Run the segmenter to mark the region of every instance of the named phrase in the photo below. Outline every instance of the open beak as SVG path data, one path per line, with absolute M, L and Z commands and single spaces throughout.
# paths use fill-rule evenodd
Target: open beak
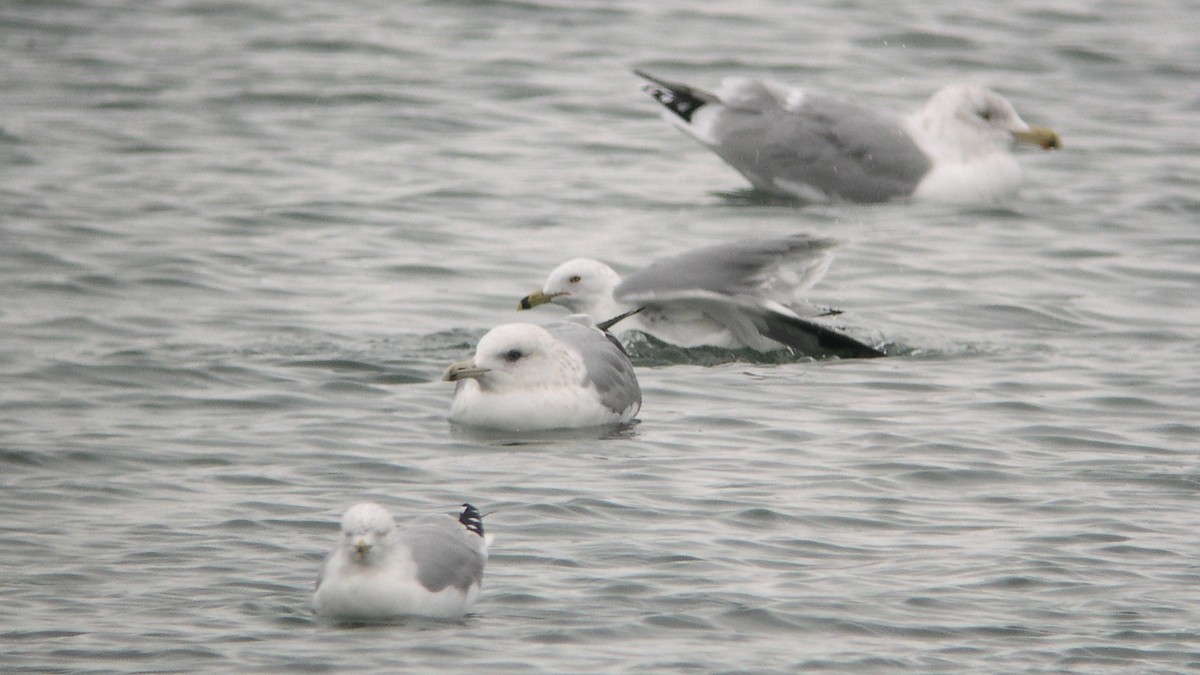
M 1015 139 L 1020 142 L 1033 144 L 1038 146 L 1045 150 L 1061 149 L 1061 140 L 1057 133 L 1051 129 L 1044 127 L 1036 126 L 1032 126 L 1026 131 L 1014 132 L 1013 134 Z
M 473 361 L 463 361 L 451 364 L 445 371 L 443 376 L 443 380 L 453 382 L 470 378 L 478 378 L 490 371 L 490 369 L 477 367 Z
M 518 310 L 526 310 L 536 306 L 549 303 L 560 294 L 547 294 L 540 290 L 538 290 L 522 298 L 518 304 Z

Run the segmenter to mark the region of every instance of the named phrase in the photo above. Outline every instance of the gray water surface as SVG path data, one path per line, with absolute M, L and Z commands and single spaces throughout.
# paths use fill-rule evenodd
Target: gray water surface
M 0 6 L 0 604 L 0 671 L 420 672 L 877 671 L 1013 672 L 1178 671 L 1200 668 L 1200 337 L 1200 89 L 1196 2 L 845 3 L 521 2 L 44 2 L 25 0 Z M 637 423 L 625 429 L 511 437 L 453 429 L 445 419 L 452 388 L 439 375 L 494 324 L 560 317 L 554 308 L 517 315 L 514 304 L 565 258 L 592 254 L 627 270 L 687 247 L 800 232 L 840 238 L 836 261 L 809 300 L 845 310 L 837 322 L 856 337 L 888 344 L 893 357 L 867 361 L 783 359 L 633 346 L 646 401 Z M 1063 152 L 1021 152 L 1026 179 L 1020 195 L 995 205 L 793 205 L 757 198 L 734 170 L 662 122 L 631 67 L 709 87 L 730 75 L 757 75 L 909 110 L 946 81 L 981 81 L 1008 96 L 1025 118 L 1062 134 Z M 344 629 L 312 619 L 312 583 L 346 506 L 371 498 L 404 518 L 475 503 L 496 536 L 480 602 L 464 621 Z

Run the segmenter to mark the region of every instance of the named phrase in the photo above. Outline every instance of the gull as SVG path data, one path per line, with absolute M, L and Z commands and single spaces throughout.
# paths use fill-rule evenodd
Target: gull
M 541 326 L 525 323 L 513 323 L 497 326 L 480 339 L 473 359 L 452 364 L 446 369 L 443 380 L 457 382 L 449 416 L 452 421 L 471 426 L 514 431 L 532 431 L 600 426 L 628 422 L 640 411 L 641 391 L 631 363 L 620 344 L 606 331 L 609 321 L 598 327 L 582 316 L 573 319 Z
M 884 357 L 884 352 L 800 315 L 791 307 L 797 305 L 797 293 L 816 282 L 828 267 L 833 240 L 799 234 L 785 238 L 750 241 L 699 248 L 659 260 L 622 278 L 608 264 L 589 258 L 577 258 L 561 264 L 549 274 L 542 288 L 524 297 L 519 303 L 520 310 L 551 302 L 594 318 L 641 310 L 622 324 L 623 331 L 637 330 L 664 342 L 683 347 L 713 346 L 734 349 L 746 348 L 763 352 L 787 349 L 806 355 L 830 354 L 846 357 Z
M 363 502 L 348 509 L 341 520 L 341 542 L 325 561 L 317 580 L 313 606 L 318 616 L 341 622 L 374 622 L 409 616 L 449 619 L 462 617 L 478 598 L 491 537 L 484 537 L 482 517 L 475 507 L 465 503 L 458 518 L 444 514 L 428 515 L 415 519 L 403 529 L 397 529 L 392 513 L 376 503 Z
M 1015 192 L 1020 182 L 1020 167 L 1010 151 L 1015 142 L 1033 144 L 1048 150 L 1061 147 L 1059 136 L 1050 129 L 1026 124 L 1005 97 L 974 84 L 951 84 L 934 93 L 920 109 L 906 116 L 862 106 L 772 82 L 741 77 L 727 78 L 715 93 L 657 78 L 639 70 L 633 71 L 649 83 L 643 88 L 665 108 L 663 117 L 737 169 L 759 191 L 807 201 L 878 202 L 907 199 L 953 202 L 988 202 Z

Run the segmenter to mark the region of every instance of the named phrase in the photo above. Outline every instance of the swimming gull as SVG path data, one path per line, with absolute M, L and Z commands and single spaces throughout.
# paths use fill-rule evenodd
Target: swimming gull
M 1015 142 L 1034 144 L 1046 149 L 1060 148 L 1060 138 L 1051 129 L 1026 124 L 1005 97 L 973 84 L 951 84 L 938 91 L 919 109 L 906 117 L 869 109 L 842 100 L 756 79 L 726 78 L 716 93 L 660 79 L 637 69 L 635 73 L 649 82 L 644 89 L 665 108 L 664 117 L 741 172 L 757 190 L 807 201 L 879 202 L 907 198 L 954 202 L 987 202 L 1015 192 L 1020 180 L 1020 167 L 1010 151 Z
M 609 334 L 583 317 L 541 326 L 524 323 L 505 324 L 492 329 L 480 339 L 473 359 L 453 364 L 445 371 L 444 380 L 457 382 L 450 412 L 451 421 L 473 426 L 519 431 L 588 427 L 627 422 L 637 414 L 641 405 L 641 393 L 632 365 L 620 344 Z
M 341 622 L 371 622 L 410 616 L 450 619 L 460 617 L 470 609 L 478 597 L 491 538 L 484 536 L 481 512 L 465 503 L 458 518 L 443 514 L 421 516 L 399 531 L 391 513 L 379 504 L 367 502 L 352 506 L 342 517 L 340 544 L 327 558 L 318 577 L 313 601 L 314 609 L 319 616 Z
M 622 331 L 636 330 L 681 347 L 714 346 L 734 349 L 747 348 L 764 352 L 787 348 L 806 355 L 832 354 L 844 357 L 884 357 L 884 352 L 800 315 L 795 310 L 798 292 L 816 282 L 828 267 L 833 241 L 801 234 L 779 239 L 749 241 L 701 248 L 656 261 L 622 279 L 611 267 L 594 259 L 578 258 L 565 262 L 551 272 L 542 288 L 520 300 L 519 308 L 524 309 L 551 302 L 592 317 L 612 316 L 639 307 L 644 311 L 621 323 Z

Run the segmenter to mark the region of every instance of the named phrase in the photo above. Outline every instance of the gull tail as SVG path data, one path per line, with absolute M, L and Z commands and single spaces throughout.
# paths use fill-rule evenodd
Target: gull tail
M 796 317 L 779 314 L 771 314 L 766 317 L 766 330 L 762 331 L 765 336 L 782 343 L 802 354 L 813 355 L 827 353 L 843 358 L 875 358 L 887 356 L 884 352 L 824 325 Z
M 706 104 L 719 102 L 719 98 L 713 94 L 684 84 L 671 82 L 654 77 L 643 71 L 635 69 L 633 73 L 650 83 L 642 87 L 650 96 L 685 122 L 690 123 L 695 112 Z
M 468 530 L 484 538 L 484 530 L 482 520 L 483 517 L 477 508 L 468 503 L 464 503 L 462 511 L 458 519 L 461 524 Z

